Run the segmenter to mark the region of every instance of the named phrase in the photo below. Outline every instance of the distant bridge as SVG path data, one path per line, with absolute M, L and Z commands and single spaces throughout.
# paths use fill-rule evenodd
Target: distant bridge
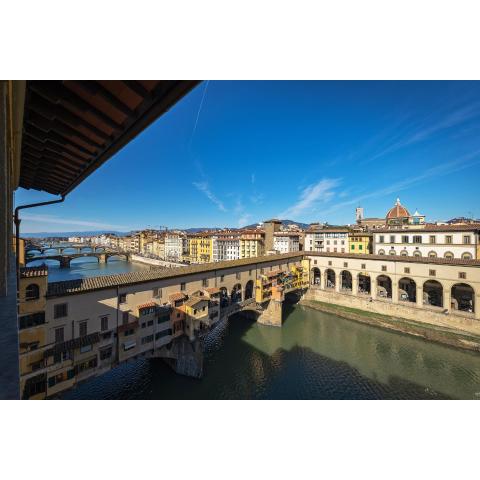
M 104 246 L 97 245 L 83 244 L 75 244 L 63 246 L 55 246 L 51 244 L 44 245 L 28 244 L 25 250 L 27 255 L 30 253 L 39 251 L 42 255 L 48 250 L 56 250 L 59 255 L 63 254 L 65 250 L 69 249 L 73 249 L 77 253 L 90 253 L 90 251 L 94 253 L 101 252 L 105 252 L 106 250 Z M 89 252 L 86 252 L 85 249 L 89 249 Z
M 33 256 L 26 259 L 26 265 L 34 261 L 43 260 L 56 260 L 60 262 L 60 268 L 69 268 L 71 264 L 71 261 L 77 258 L 88 257 L 96 257 L 99 263 L 107 263 L 108 259 L 113 256 L 124 257 L 126 261 L 130 261 L 130 253 L 111 251 L 103 252 L 88 252 L 72 254 L 54 255 L 45 255 Z

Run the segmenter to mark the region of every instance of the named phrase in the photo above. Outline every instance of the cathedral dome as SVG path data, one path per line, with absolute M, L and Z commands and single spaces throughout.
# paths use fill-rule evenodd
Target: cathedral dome
M 387 220 L 391 219 L 398 218 L 410 217 L 410 213 L 408 211 L 405 207 L 401 205 L 399 198 L 397 198 L 397 200 L 394 206 L 388 212 L 386 218 Z

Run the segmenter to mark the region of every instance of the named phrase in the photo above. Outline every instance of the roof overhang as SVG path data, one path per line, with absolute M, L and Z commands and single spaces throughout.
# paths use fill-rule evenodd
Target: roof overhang
M 20 180 L 19 184 L 22 188 L 39 190 L 58 195 L 66 195 L 94 171 L 169 109 L 200 82 L 192 80 L 183 81 L 175 80 L 160 81 L 154 80 L 128 81 L 124 80 L 92 81 L 60 81 L 27 81 L 23 122 Z

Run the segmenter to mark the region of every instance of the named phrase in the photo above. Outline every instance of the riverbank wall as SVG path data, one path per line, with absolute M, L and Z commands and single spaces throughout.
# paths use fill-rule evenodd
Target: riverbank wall
M 480 352 L 480 327 L 474 324 L 475 320 L 458 318 L 449 315 L 447 320 L 438 313 L 416 309 L 411 307 L 373 300 L 358 298 L 334 292 L 328 292 L 310 289 L 303 297 L 300 304 L 314 309 L 373 326 L 423 338 L 423 339 L 436 342 L 463 349 Z
M 148 265 L 158 266 L 168 268 L 172 268 L 183 267 L 186 265 L 184 264 L 169 261 L 147 258 L 139 255 L 131 254 L 131 261 L 140 263 Z

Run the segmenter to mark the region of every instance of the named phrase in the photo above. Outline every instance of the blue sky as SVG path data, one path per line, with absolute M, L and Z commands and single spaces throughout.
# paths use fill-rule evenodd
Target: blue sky
M 470 215 L 480 217 L 477 198 L 480 175 L 480 82 L 435 82 L 211 81 L 203 83 L 76 188 L 62 204 L 22 211 L 22 232 L 54 231 L 127 230 L 164 225 L 172 228 L 241 226 L 273 217 L 286 218 L 304 222 L 327 221 L 332 224 L 353 223 L 355 206 L 364 206 L 366 216 L 384 216 L 398 196 L 412 214 L 416 208 L 431 221 Z M 53 198 L 45 193 L 18 189 L 15 203 L 22 204 Z

